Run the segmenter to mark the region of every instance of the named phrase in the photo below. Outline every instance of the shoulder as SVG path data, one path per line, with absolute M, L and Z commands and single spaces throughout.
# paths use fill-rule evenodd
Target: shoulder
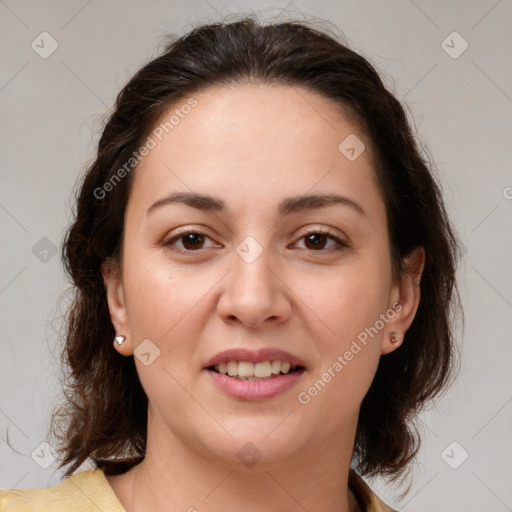
M 361 476 L 360 476 L 351 468 L 349 475 L 349 486 L 356 497 L 363 512 L 398 512 L 385 504 L 371 489 Z
M 100 510 L 104 512 L 126 512 L 114 493 L 101 469 L 83 471 L 67 478 L 59 484 L 46 489 L 12 489 L 0 491 L 0 512 L 26 512 L 36 510 L 43 512 L 55 511 L 64 512 L 96 512 Z

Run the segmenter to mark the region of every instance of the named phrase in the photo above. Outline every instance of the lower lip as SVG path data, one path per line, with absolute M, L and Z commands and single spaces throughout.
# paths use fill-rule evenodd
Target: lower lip
M 229 395 L 242 400 L 250 400 L 254 401 L 272 398 L 288 390 L 296 384 L 304 372 L 304 369 L 298 371 L 266 380 L 262 381 L 244 381 L 232 378 L 227 375 L 220 374 L 211 370 L 206 370 L 213 380 L 219 389 Z

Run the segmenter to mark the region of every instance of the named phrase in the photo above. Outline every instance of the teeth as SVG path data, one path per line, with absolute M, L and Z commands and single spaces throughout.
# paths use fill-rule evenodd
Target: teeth
M 238 363 L 235 361 L 231 361 L 227 363 L 227 371 L 229 376 L 237 376 L 238 374 Z
M 272 372 L 271 371 L 271 365 L 270 361 L 266 361 L 264 362 L 260 362 L 255 364 L 254 367 L 254 376 L 259 377 L 270 377 Z
M 281 365 L 281 373 L 287 374 L 289 371 L 291 367 L 290 363 L 286 362 L 282 362 Z
M 272 361 L 271 366 L 271 370 L 272 374 L 279 374 L 281 370 L 281 362 L 279 361 Z
M 275 361 L 266 361 L 255 363 L 244 361 L 236 361 L 222 362 L 215 366 L 215 369 L 218 373 L 226 375 L 227 374 L 232 377 L 238 377 L 244 380 L 255 377 L 261 379 L 270 378 L 275 375 L 282 374 L 288 374 L 292 368 L 290 362 Z
M 238 375 L 241 377 L 249 377 L 254 376 L 254 363 L 250 362 L 241 361 L 238 365 Z

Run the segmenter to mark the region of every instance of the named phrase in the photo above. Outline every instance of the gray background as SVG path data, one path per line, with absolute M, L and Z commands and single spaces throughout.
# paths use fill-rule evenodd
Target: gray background
M 210 0 L 141 2 L 55 1 L 40 2 L 0 0 L 0 36 L 3 48 L 0 84 L 2 115 L 0 213 L 1 240 L 0 293 L 1 392 L 0 403 L 0 488 L 49 487 L 62 479 L 45 443 L 50 409 L 60 398 L 57 377 L 58 297 L 67 287 L 56 252 L 70 218 L 70 195 L 77 176 L 93 156 L 102 121 L 123 84 L 144 63 L 155 56 L 166 32 L 184 33 L 200 22 L 217 21 L 232 13 L 259 11 L 261 19 L 327 19 L 341 28 L 351 44 L 377 67 L 392 90 L 407 104 L 422 140 L 426 143 L 438 167 L 446 202 L 466 250 L 459 273 L 467 326 L 461 340 L 463 350 L 462 367 L 456 385 L 432 408 L 421 416 L 425 440 L 414 471 L 411 492 L 400 502 L 397 491 L 378 480 L 369 482 L 385 501 L 403 511 L 512 511 L 512 380 L 511 376 L 512 348 L 510 336 L 512 299 L 511 270 L 512 179 L 510 146 L 512 127 L 512 77 L 510 59 L 512 44 L 512 0 L 452 1 L 400 0 L 386 1 L 230 1 Z M 59 43 L 56 51 L 44 59 L 30 46 L 34 40 L 40 53 L 51 49 L 49 36 L 39 36 L 45 30 Z M 12 448 L 7 445 L 4 432 L 8 429 Z M 449 35 L 456 30 L 464 40 Z M 460 56 L 465 40 L 469 46 Z

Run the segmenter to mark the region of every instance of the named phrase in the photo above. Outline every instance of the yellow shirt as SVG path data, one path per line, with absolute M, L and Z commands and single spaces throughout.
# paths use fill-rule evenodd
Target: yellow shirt
M 0 491 L 0 512 L 54 512 L 126 512 L 107 480 L 101 469 L 83 471 L 67 478 L 61 483 L 46 489 L 16 489 Z M 361 477 L 351 469 L 349 480 L 349 486 L 358 500 L 363 512 L 397 512 L 384 504 L 371 490 Z

